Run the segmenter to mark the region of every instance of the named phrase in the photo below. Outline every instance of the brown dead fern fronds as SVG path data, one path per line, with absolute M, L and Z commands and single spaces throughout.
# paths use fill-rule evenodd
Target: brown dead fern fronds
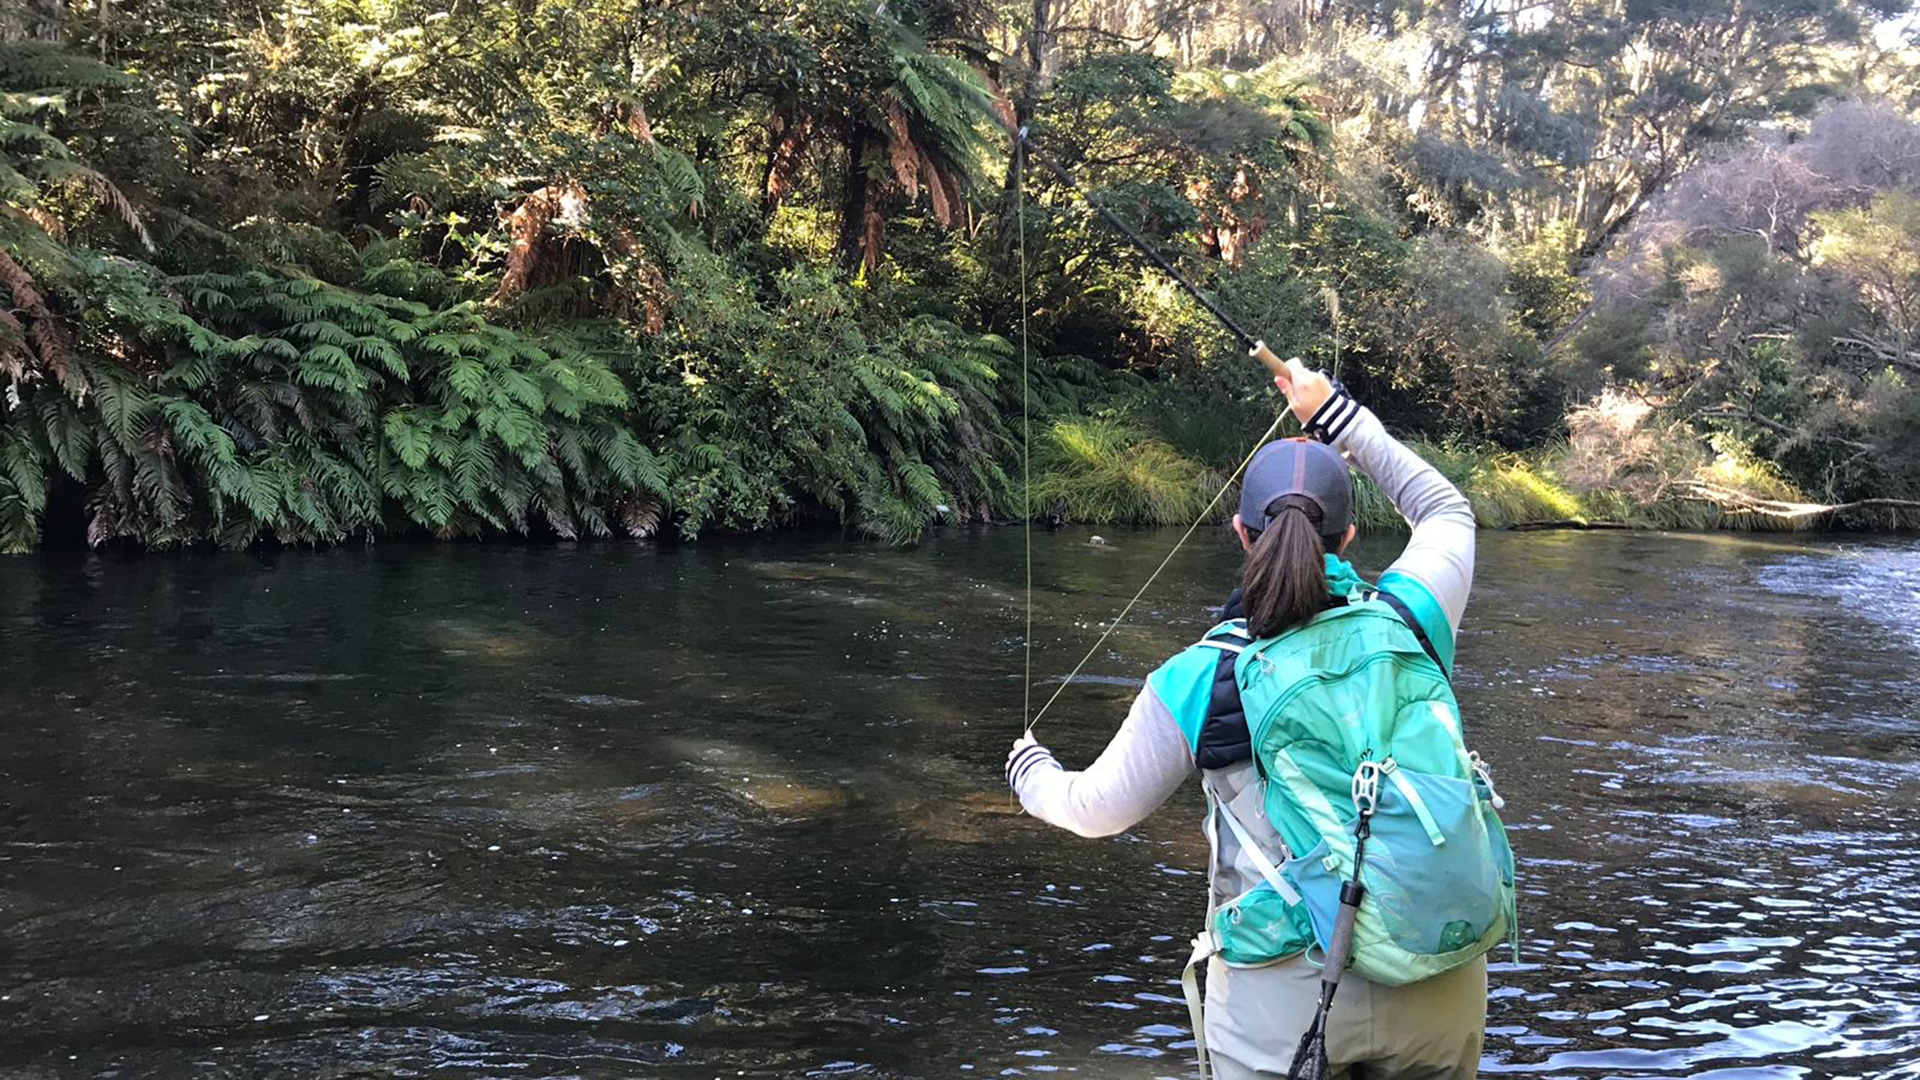
M 898 102 L 890 101 L 886 108 L 888 127 L 888 160 L 898 186 L 905 191 L 909 200 L 918 198 L 921 176 L 921 165 L 926 156 L 913 141 L 906 112 Z
M 580 223 L 587 217 L 587 193 L 578 180 L 565 179 L 543 187 L 527 195 L 518 207 L 502 213 L 500 219 L 511 237 L 505 272 L 490 302 L 496 305 L 503 305 L 526 293 L 550 253 L 551 242 L 547 234 L 548 227 L 555 222 Z
M 771 140 L 765 189 L 765 206 L 770 210 L 776 207 L 792 189 L 792 181 L 803 163 L 806 151 L 810 147 L 813 130 L 813 119 L 809 116 L 792 114 L 776 110 L 770 123 Z
M 85 393 L 86 383 L 72 351 L 70 337 L 63 323 L 50 307 L 33 274 L 6 252 L 0 252 L 0 286 L 4 286 L 10 297 L 7 308 L 0 311 L 0 370 L 12 383 L 28 383 L 50 373 L 58 384 L 75 396 Z
M 95 172 L 88 179 L 88 184 L 97 199 L 131 230 L 144 248 L 150 252 L 155 251 L 155 245 L 141 215 L 124 193 L 103 175 Z

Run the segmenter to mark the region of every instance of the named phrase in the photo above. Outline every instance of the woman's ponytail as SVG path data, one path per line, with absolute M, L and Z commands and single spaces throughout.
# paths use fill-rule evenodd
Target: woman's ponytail
M 1242 584 L 1244 609 L 1251 634 L 1256 638 L 1270 638 L 1305 623 L 1326 609 L 1329 593 L 1324 560 L 1329 544 L 1319 533 L 1323 518 L 1319 507 L 1312 500 L 1299 496 L 1283 496 L 1267 507 L 1270 524 L 1258 534 L 1246 559 Z

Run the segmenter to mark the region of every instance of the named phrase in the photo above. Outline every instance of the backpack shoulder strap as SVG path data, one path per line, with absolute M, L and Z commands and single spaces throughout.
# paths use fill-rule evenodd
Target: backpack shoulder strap
M 1244 619 L 1236 619 L 1221 623 L 1212 628 L 1194 645 L 1213 648 L 1239 655 L 1252 642 Z
M 1181 731 L 1190 751 L 1198 755 L 1201 749 L 1202 733 L 1214 711 L 1213 702 L 1223 663 L 1230 673 L 1240 650 L 1248 644 L 1243 623 L 1232 621 L 1216 625 L 1203 637 L 1169 659 L 1147 677 L 1147 685 Z
M 1431 640 L 1409 607 L 1401 600 L 1388 591 L 1377 589 L 1372 592 L 1372 598 L 1381 600 L 1408 626 L 1423 650 L 1435 663 L 1447 680 L 1451 682 L 1451 673 Z

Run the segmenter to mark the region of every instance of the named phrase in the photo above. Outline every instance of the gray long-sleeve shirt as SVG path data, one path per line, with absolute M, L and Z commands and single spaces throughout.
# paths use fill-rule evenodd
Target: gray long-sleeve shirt
M 1369 410 L 1344 399 L 1339 407 L 1354 410 L 1331 444 L 1386 493 L 1412 528 L 1408 545 L 1380 579 L 1389 588 L 1398 579 L 1423 589 L 1432 604 L 1410 603 L 1425 629 L 1449 661 L 1472 581 L 1476 532 L 1475 518 L 1466 497 L 1433 467 L 1391 436 Z M 1192 755 L 1174 717 L 1149 686 L 1143 686 L 1121 727 L 1095 762 L 1084 771 L 1066 771 L 1048 755 L 1015 774 L 1014 785 L 1023 807 L 1035 817 L 1084 836 L 1114 835 L 1138 823 L 1164 802 L 1196 768 Z M 1221 770 L 1213 779 L 1218 796 L 1230 802 L 1244 791 L 1254 772 L 1248 768 Z

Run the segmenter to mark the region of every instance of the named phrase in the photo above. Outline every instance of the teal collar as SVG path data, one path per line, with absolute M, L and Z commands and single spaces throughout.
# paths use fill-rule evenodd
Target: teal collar
M 1355 599 L 1355 593 L 1371 588 L 1361 578 L 1351 563 L 1335 555 L 1329 554 L 1325 557 L 1325 572 L 1328 583 L 1330 595 L 1336 598 Z

